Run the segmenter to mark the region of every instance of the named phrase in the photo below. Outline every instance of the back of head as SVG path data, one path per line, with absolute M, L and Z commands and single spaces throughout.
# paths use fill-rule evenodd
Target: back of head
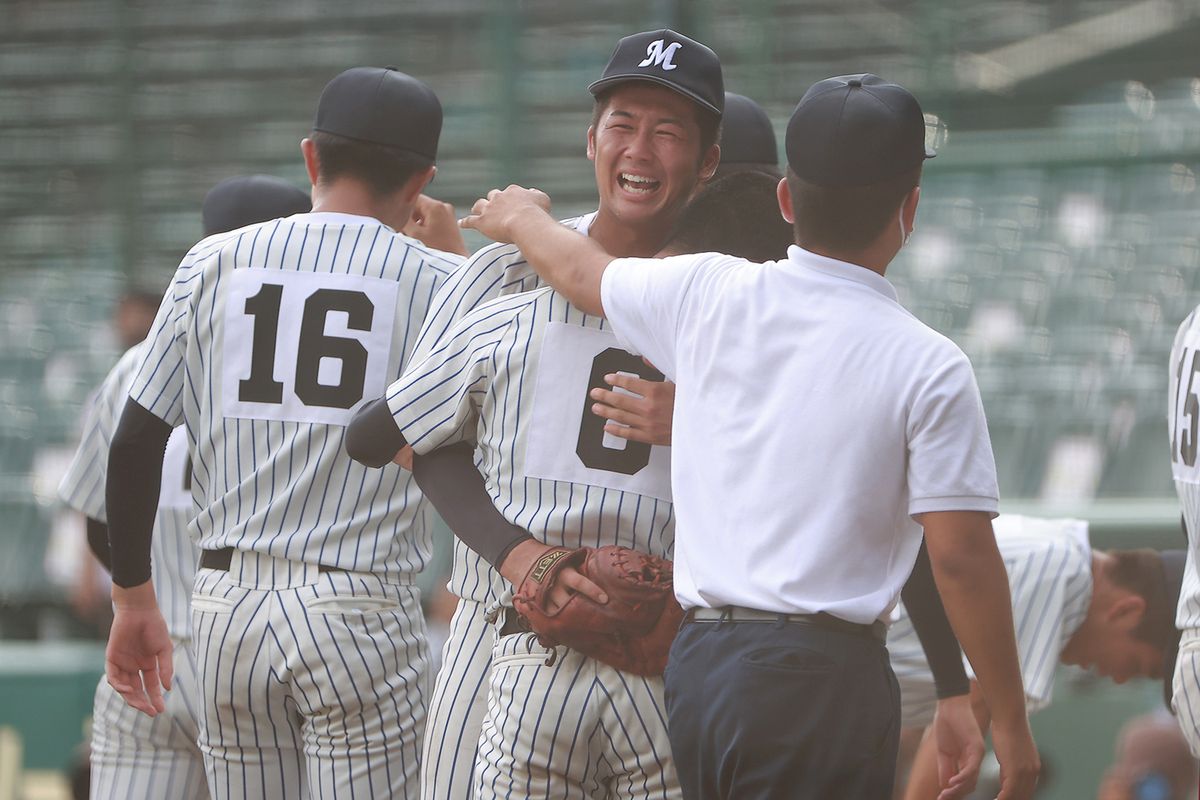
M 720 178 L 740 172 L 753 171 L 762 172 L 777 179 L 782 177 L 779 167 L 777 144 L 772 124 L 765 111 L 752 98 L 726 91 L 721 140 L 721 160 L 714 177 Z
M 219 183 L 206 194 L 202 207 L 202 217 L 205 236 L 226 232 L 257 223 L 311 211 L 311 200 L 309 194 L 281 179 L 265 175 L 251 175 L 229 178 Z
M 786 258 L 787 249 L 793 242 L 792 227 L 781 217 L 776 197 L 777 180 L 759 171 L 745 171 L 714 180 L 684 208 L 665 249 L 673 253 L 717 252 L 744 258 L 758 263 Z
M 1114 561 L 1109 576 L 1114 584 L 1142 598 L 1145 604 L 1142 620 L 1133 632 L 1135 637 L 1151 645 L 1165 650 L 1169 648 L 1176 637 L 1174 619 L 1178 596 L 1178 587 L 1172 588 L 1169 572 L 1163 555 L 1153 549 L 1144 548 L 1129 550 L 1114 550 L 1109 552 Z
M 414 175 L 427 170 L 435 163 L 443 118 L 441 105 L 435 93 L 422 82 L 392 67 L 379 68 L 357 67 L 342 72 L 326 86 L 318 103 L 311 138 L 316 147 L 319 165 L 318 182 L 327 183 L 346 178 L 362 182 L 377 196 L 386 196 L 398 190 Z
M 925 146 L 925 119 L 917 100 L 907 90 L 868 73 L 830 78 L 814 84 L 803 96 L 789 121 L 785 141 L 788 164 L 787 178 L 793 204 L 797 242 L 808 250 L 854 252 L 870 247 L 898 214 L 905 198 L 919 182 L 923 161 L 934 156 Z

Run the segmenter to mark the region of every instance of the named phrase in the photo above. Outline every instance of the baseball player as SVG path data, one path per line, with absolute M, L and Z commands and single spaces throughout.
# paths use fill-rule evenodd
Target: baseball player
M 201 693 L 199 741 L 214 798 L 340 796 L 415 797 L 427 691 L 427 652 L 414 576 L 429 556 L 429 512 L 408 473 L 396 468 L 367 472 L 343 453 L 344 426 L 362 399 L 375 396 L 400 373 L 437 285 L 460 261 L 396 232 L 411 220 L 419 194 L 432 177 L 443 113 L 435 94 L 422 83 L 392 68 L 354 68 L 332 79 L 320 97 L 312 133 L 300 146 L 313 188 L 313 211 L 204 239 L 185 257 L 165 298 L 112 444 L 107 495 L 111 529 L 115 614 L 107 661 L 108 680 L 131 705 L 151 715 L 163 712 L 162 690 L 171 687 L 170 646 L 148 577 L 149 510 L 157 493 L 161 448 L 172 426 L 185 425 L 193 468 L 192 495 L 200 509 L 194 523 L 201 552 L 192 600 L 193 639 Z
M 199 701 L 194 658 L 189 646 L 191 635 L 189 602 L 198 553 L 186 530 L 192 515 L 191 474 L 183 428 L 176 428 L 167 442 L 152 544 L 152 574 L 158 606 L 162 609 L 174 649 L 174 689 L 165 699 L 165 712 L 151 719 L 126 704 L 103 677 L 96 690 L 92 723 L 90 796 L 94 798 L 208 798 L 203 761 L 197 745 Z M 95 394 L 85 420 L 83 438 L 58 490 L 63 502 L 87 516 L 88 543 L 104 567 L 111 568 L 104 497 L 110 443 L 135 374 L 148 344 L 143 341 L 130 348 L 108 374 Z M 222 181 L 205 196 L 202 211 L 205 237 L 243 226 L 310 209 L 309 196 L 290 184 L 269 176 L 243 176 Z
M 1043 519 L 1003 514 L 993 521 L 997 543 L 1007 571 L 1027 708 L 1032 713 L 1050 704 L 1056 666 L 1060 662 L 1094 669 L 1119 684 L 1135 677 L 1158 677 L 1162 675 L 1165 653 L 1174 636 L 1173 612 L 1177 601 L 1182 564 L 1181 551 L 1160 553 L 1151 550 L 1093 551 L 1088 543 L 1087 522 L 1071 519 Z M 907 728 L 924 728 L 933 718 L 934 682 L 907 614 L 901 606 L 901 616 L 888 632 L 888 653 L 901 690 L 901 722 Z M 910 800 L 929 800 L 937 795 L 937 773 L 933 761 L 933 742 L 926 739 L 915 759 L 905 795 Z M 974 681 L 970 694 L 980 726 L 986 731 L 989 720 L 988 704 Z
M 997 501 L 994 465 L 974 378 L 962 351 L 899 307 L 884 273 L 913 227 L 923 160 L 924 119 L 916 99 L 901 87 L 864 73 L 829 79 L 810 87 L 791 117 L 786 141 L 789 175 L 779 190 L 780 209 L 795 226 L 797 244 L 786 261 L 755 264 L 710 254 L 645 262 L 609 256 L 597 243 L 553 223 L 545 195 L 515 186 L 478 201 L 463 225 L 517 245 L 538 273 L 585 313 L 607 315 L 621 341 L 678 381 L 673 428 L 672 486 L 676 512 L 675 591 L 688 613 L 674 645 L 665 678 L 672 751 L 689 796 L 881 797 L 889 794 L 894 777 L 899 708 L 894 676 L 887 661 L 883 623 L 920 547 L 922 527 L 947 610 L 992 707 L 1003 785 L 1001 798 L 1030 796 L 1039 766 L 1024 707 L 1007 584 L 990 525 Z M 561 570 L 568 590 L 584 576 Z
M 1177 609 L 1176 626 L 1180 633 L 1177 658 L 1173 671 L 1173 687 L 1172 706 L 1194 756 L 1200 757 L 1200 468 L 1197 464 L 1198 445 L 1200 441 L 1200 381 L 1195 380 L 1200 368 L 1200 312 L 1198 307 L 1180 325 L 1172 347 L 1169 376 L 1168 417 L 1173 477 L 1182 508 L 1188 543 L 1185 571 Z
M 726 92 L 721 142 L 721 160 L 715 177 L 719 178 L 746 171 L 761 172 L 778 181 L 782 176 L 779 169 L 777 144 L 772 124 L 764 109 L 749 97 L 731 92 Z
M 593 160 L 600 199 L 598 211 L 564 223 L 623 253 L 648 255 L 659 251 L 677 216 L 697 187 L 713 175 L 718 159 L 718 113 L 701 110 L 697 97 L 718 110 L 722 99 L 719 62 L 707 47 L 665 29 L 622 39 L 602 79 L 591 87 L 597 98 L 587 140 L 589 159 Z M 472 795 L 477 742 L 486 707 L 495 628 L 484 615 L 497 598 L 495 573 L 487 562 L 456 539 L 454 565 L 449 587 L 459 598 L 431 700 L 422 769 L 423 797 L 455 800 Z M 583 497 L 599 491 L 584 483 L 560 482 L 565 503 L 537 490 L 547 484 L 540 480 L 527 485 L 491 474 L 487 488 L 472 461 L 473 443 L 439 451 L 439 462 L 456 470 L 453 477 L 426 482 L 430 461 L 418 465 L 416 474 L 425 491 L 447 490 L 452 500 L 438 506 L 455 531 L 463 527 L 452 522 L 455 513 L 468 506 L 462 498 L 475 491 L 481 506 L 492 509 L 494 483 L 503 483 L 514 499 L 505 511 L 536 529 L 578 529 L 583 520 L 605 520 L 611 530 L 622 520 L 626 540 L 660 552 L 671 521 L 670 504 L 661 499 L 615 507 L 612 503 L 583 505 Z M 488 300 L 537 288 L 541 283 L 515 247 L 493 246 L 482 249 L 450 277 L 435 300 L 417 345 L 414 361 L 431 353 L 452 326 Z M 512 441 L 532 424 L 491 408 L 487 412 L 503 415 L 489 423 L 490 448 Z M 659 398 L 660 418 L 671 406 L 661 383 L 645 381 L 635 375 L 650 375 L 644 365 L 626 382 L 650 398 Z M 384 447 L 381 462 L 370 451 L 388 443 L 368 423 L 364 437 L 366 453 L 357 453 L 367 463 L 387 463 L 401 446 Z M 598 323 L 561 306 L 556 311 L 558 322 L 595 328 Z M 629 108 L 612 108 L 609 99 L 619 90 L 631 97 Z M 396 429 L 385 405 L 376 405 L 385 433 Z M 623 78 L 629 88 L 612 88 L 617 69 L 646 79 Z M 515 475 L 516 466 L 505 460 L 504 475 Z

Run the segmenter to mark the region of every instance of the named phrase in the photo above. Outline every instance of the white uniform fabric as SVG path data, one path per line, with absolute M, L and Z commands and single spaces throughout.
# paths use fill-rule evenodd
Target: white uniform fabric
M 1175 624 L 1182 634 L 1173 680 L 1173 702 L 1181 728 L 1189 742 L 1193 755 L 1200 757 L 1200 468 L 1197 457 L 1200 440 L 1200 380 L 1196 380 L 1200 364 L 1200 308 L 1191 313 L 1179 328 L 1172 349 L 1170 361 L 1168 404 L 1167 408 L 1173 477 L 1188 534 L 1188 549 Z
M 453 544 L 452 574 L 447 588 L 461 599 L 453 618 L 450 634 L 444 646 L 442 666 L 437 675 L 430 701 L 429 717 L 422 758 L 422 797 L 426 800 L 457 800 L 473 796 L 476 743 L 486 708 L 488 679 L 494 630 L 481 616 L 496 598 L 495 586 L 498 576 L 487 562 L 455 537 Z M 495 244 L 479 250 L 448 277 L 435 296 L 414 350 L 413 362 L 428 356 L 453 324 L 483 303 L 493 299 L 538 288 L 544 284 L 515 245 Z M 585 234 L 596 214 L 592 213 L 562 222 Z
M 214 798 L 369 795 L 416 797 L 419 741 L 423 729 L 428 658 L 417 592 L 410 579 L 430 558 L 430 512 L 409 473 L 393 465 L 376 471 L 355 463 L 344 452 L 345 425 L 366 399 L 377 397 L 401 373 L 437 286 L 460 259 L 430 250 L 371 218 L 314 212 L 268 222 L 205 239 L 185 257 L 155 321 L 149 348 L 129 396 L 168 424 L 185 424 L 193 463 L 193 495 L 200 510 L 194 524 L 202 550 L 234 549 L 230 571 L 199 570 L 193 599 L 196 657 L 204 693 L 199 738 Z
M 167 694 L 165 712 L 152 719 L 127 705 L 102 676 L 95 694 L 91 749 L 91 797 L 98 799 L 115 797 L 155 799 L 164 797 L 199 798 L 208 796 L 202 757 L 197 745 L 198 690 L 189 642 L 191 637 L 190 598 L 198 553 L 187 532 L 193 512 L 184 430 L 176 429 L 169 440 L 163 463 L 163 482 L 154 527 L 151 556 L 155 595 L 174 643 L 172 691 Z M 143 342 L 127 351 L 97 388 L 85 419 L 81 443 L 58 489 L 65 504 L 93 519 L 106 522 L 105 493 L 109 447 L 135 373 L 147 345 Z
M 1044 519 L 1002 514 L 993 521 L 997 543 L 1008 574 L 1018 655 L 1029 714 L 1048 706 L 1051 700 L 1055 673 L 1061 652 L 1083 622 L 1092 596 L 1092 558 L 1085 521 L 1073 519 Z M 935 682 L 912 624 L 901 602 L 898 619 L 888 631 L 888 653 L 901 690 L 901 717 L 904 727 L 924 727 L 932 722 L 937 702 Z M 969 676 L 975 678 L 969 662 L 963 659 Z
M 603 420 L 590 413 L 589 389 L 602 385 L 605 373 L 624 371 L 649 377 L 658 375 L 639 358 L 621 350 L 602 319 L 582 314 L 549 286 L 485 303 L 449 327 L 427 357 L 414 359 L 401 380 L 389 387 L 387 398 L 398 426 L 418 454 L 461 441 L 475 442 L 488 491 L 504 517 L 546 543 L 568 547 L 618 545 L 669 558 L 673 541 L 669 449 L 628 442 L 603 434 Z M 627 759 L 605 736 L 586 739 L 586 751 L 575 753 L 586 764 L 608 763 L 614 774 L 607 786 L 630 786 L 628 797 L 677 796 L 678 786 L 666 740 L 661 679 L 646 680 L 635 707 L 630 693 L 583 692 L 572 696 L 574 705 L 560 712 L 563 666 L 544 664 L 546 653 L 539 647 L 529 668 L 520 670 L 522 683 L 514 688 L 509 672 L 498 678 L 499 663 L 492 664 L 492 687 L 477 766 L 481 770 L 476 797 L 504 795 L 504 786 L 530 785 L 535 797 L 595 796 L 594 769 L 582 767 L 566 755 L 549 756 L 571 746 L 576 727 L 607 713 L 609 720 L 639 721 L 653 731 L 654 748 L 640 761 Z M 547 711 L 533 723 L 526 716 L 534 705 Z M 512 636 L 497 640 L 494 653 L 503 653 Z M 551 718 L 572 721 L 542 730 Z M 459 685 L 466 699 L 472 676 Z M 520 727 L 526 735 L 507 735 Z M 496 692 L 498 679 L 508 688 Z
M 953 509 L 996 513 L 998 494 L 994 461 L 980 397 L 968 359 L 950 340 L 924 325 L 898 304 L 893 286 L 882 276 L 864 268 L 815 255 L 793 246 L 786 260 L 759 265 L 719 254 L 680 256 L 663 260 L 616 259 L 602 277 L 603 308 L 620 340 L 649 359 L 678 384 L 673 425 L 673 478 L 679 534 L 675 555 L 675 591 L 683 607 L 736 605 L 782 613 L 827 613 L 857 623 L 870 623 L 890 612 L 914 564 L 922 531 L 909 515 Z

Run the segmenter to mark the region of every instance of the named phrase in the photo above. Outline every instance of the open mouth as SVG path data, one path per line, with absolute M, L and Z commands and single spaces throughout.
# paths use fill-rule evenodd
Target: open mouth
M 626 172 L 623 172 L 618 174 L 618 184 L 625 190 L 634 194 L 650 194 L 660 188 L 661 182 L 647 177 Z

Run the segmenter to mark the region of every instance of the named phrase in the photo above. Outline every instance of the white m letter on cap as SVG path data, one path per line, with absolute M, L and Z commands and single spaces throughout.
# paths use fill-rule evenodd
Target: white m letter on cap
M 663 49 L 664 39 L 652 41 L 647 48 L 647 58 L 639 63 L 638 67 L 661 66 L 664 71 L 674 70 L 678 66 L 673 63 L 673 57 L 676 51 L 681 47 L 681 43 L 675 42 Z

